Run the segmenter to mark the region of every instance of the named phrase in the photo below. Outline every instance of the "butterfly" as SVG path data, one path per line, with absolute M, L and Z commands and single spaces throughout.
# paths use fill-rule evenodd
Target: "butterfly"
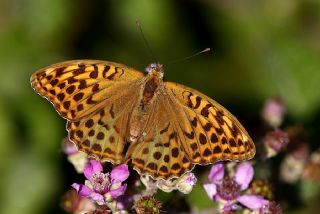
M 195 165 L 207 165 L 223 160 L 235 160 L 239 161 L 251 159 L 255 154 L 255 146 L 249 135 L 237 119 L 227 110 L 211 98 L 193 89 L 177 83 L 163 81 L 164 70 L 162 65 L 158 63 L 149 64 L 145 74 L 137 70 L 118 63 L 94 60 L 74 60 L 55 64 L 39 70 L 31 76 L 31 85 L 36 92 L 51 102 L 59 114 L 67 120 L 67 129 L 70 140 L 76 144 L 79 150 L 87 153 L 89 157 L 117 164 L 131 162 L 135 170 L 142 175 L 146 174 L 157 180 L 176 178 L 192 170 Z

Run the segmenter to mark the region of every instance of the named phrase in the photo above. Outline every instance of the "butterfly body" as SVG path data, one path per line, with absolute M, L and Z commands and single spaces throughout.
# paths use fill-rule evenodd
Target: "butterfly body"
M 133 167 L 141 174 L 147 174 L 157 179 L 167 179 L 180 176 L 186 172 L 191 171 L 195 164 L 205 165 L 222 160 L 244 160 L 252 158 L 255 153 L 255 147 L 250 137 L 243 127 L 235 117 L 215 101 L 198 91 L 176 83 L 163 81 L 163 68 L 161 64 L 155 63 L 148 66 L 145 74 L 121 64 L 111 62 L 94 60 L 77 60 L 59 63 L 40 70 L 31 76 L 31 84 L 35 91 L 46 98 L 52 103 L 59 114 L 67 120 L 67 128 L 70 140 L 74 142 L 80 150 L 86 153 L 91 157 L 116 164 L 132 161 Z

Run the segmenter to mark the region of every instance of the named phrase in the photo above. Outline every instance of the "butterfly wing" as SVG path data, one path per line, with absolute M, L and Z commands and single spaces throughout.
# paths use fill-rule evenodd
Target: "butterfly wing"
M 184 150 L 191 161 L 196 164 L 206 164 L 213 163 L 220 160 L 244 160 L 251 159 L 255 154 L 255 147 L 253 142 L 249 135 L 237 119 L 228 111 L 214 100 L 195 90 L 179 84 L 170 82 L 164 82 L 165 86 L 172 105 L 176 112 L 178 118 L 181 122 L 181 128 L 184 135 L 184 140 L 181 141 Z
M 138 100 L 141 79 L 144 75 L 138 71 L 120 64 L 110 62 L 93 60 L 78 60 L 59 63 L 40 70 L 31 76 L 31 84 L 35 91 L 49 100 L 61 116 L 68 120 L 67 127 L 69 134 L 69 138 L 78 146 L 80 150 L 99 158 L 109 161 L 118 163 L 121 159 L 122 152 L 125 142 L 125 136 L 127 129 L 128 120 L 131 110 Z
M 215 101 L 197 91 L 175 83 L 166 82 L 161 93 L 158 93 L 157 98 L 148 112 L 145 113 L 149 115 L 145 136 L 140 138 L 137 143 L 130 145 L 127 155 L 127 159 L 131 159 L 135 169 L 141 174 L 147 174 L 156 179 L 169 179 L 173 177 L 179 177 L 188 171 L 192 170 L 194 164 L 208 164 L 223 160 L 243 160 L 252 158 L 255 153 L 255 147 L 249 135 L 235 117 Z
M 107 103 L 119 98 L 121 94 L 122 89 L 127 87 L 127 85 L 144 76 L 141 72 L 121 64 L 111 62 L 94 60 L 75 60 L 73 61 L 68 61 L 52 65 L 38 71 L 31 76 L 31 84 L 35 91 L 50 101 L 61 116 L 69 120 L 76 120 L 100 109 Z
M 123 162 L 123 156 L 124 146 L 126 142 L 126 137 L 128 130 L 128 125 L 132 110 L 136 104 L 136 100 L 138 99 L 139 93 L 130 92 L 130 89 L 123 89 L 122 96 L 118 99 L 106 104 L 105 106 L 87 117 L 84 117 L 77 121 L 68 121 L 67 125 L 67 129 L 69 133 L 70 140 L 74 142 L 78 146 L 79 150 L 83 151 L 90 156 L 103 161 L 107 161 L 118 164 Z
M 156 179 L 161 179 L 159 178 L 167 179 L 180 176 L 187 171 L 190 171 L 194 166 L 187 157 L 187 155 L 184 151 L 182 145 L 181 133 L 177 133 L 181 130 L 179 127 L 179 122 L 174 119 L 175 117 L 174 112 L 165 94 L 158 94 L 156 99 L 147 113 L 149 116 L 144 136 L 138 139 L 138 142 L 131 144 L 127 153 L 127 160 L 132 159 L 132 163 L 139 174 L 147 174 Z

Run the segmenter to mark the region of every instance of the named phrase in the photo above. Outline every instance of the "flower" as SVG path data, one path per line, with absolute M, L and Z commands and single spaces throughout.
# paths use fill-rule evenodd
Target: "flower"
M 274 156 L 280 152 L 280 151 L 284 150 L 289 142 L 289 138 L 287 133 L 279 129 L 275 129 L 274 131 L 267 133 L 268 134 L 264 137 L 263 141 L 266 153 L 266 157 L 269 158 Z
M 106 204 L 119 196 L 123 195 L 126 189 L 126 184 L 122 185 L 122 182 L 127 179 L 129 175 L 128 166 L 124 164 L 116 166 L 110 173 L 103 173 L 103 169 L 101 163 L 96 160 L 92 160 L 84 167 L 84 175 L 88 180 L 85 181 L 85 185 L 75 183 L 71 186 L 82 196 L 87 197 L 98 203 L 100 205 Z
M 258 210 L 269 202 L 261 196 L 253 194 L 246 194 L 240 195 L 241 191 L 246 190 L 253 178 L 254 172 L 253 168 L 250 163 L 244 162 L 239 164 L 233 177 L 224 177 L 224 165 L 221 163 L 216 164 L 212 167 L 208 177 L 211 183 L 202 185 L 204 188 L 208 195 L 211 199 L 220 203 L 222 211 L 227 211 L 234 210 L 239 208 L 237 202 L 253 210 Z
M 281 99 L 282 98 L 276 97 L 274 98 L 269 99 L 265 102 L 264 106 L 262 110 L 262 116 L 263 118 L 267 123 L 273 127 L 279 127 L 281 124 L 283 120 L 284 115 L 286 110 Z
M 88 161 L 87 155 L 83 152 L 79 151 L 78 150 L 75 144 L 68 139 L 69 138 L 64 138 L 62 142 L 62 147 L 63 151 L 67 156 L 68 161 L 72 164 L 77 172 L 78 173 L 83 173 L 84 168 Z

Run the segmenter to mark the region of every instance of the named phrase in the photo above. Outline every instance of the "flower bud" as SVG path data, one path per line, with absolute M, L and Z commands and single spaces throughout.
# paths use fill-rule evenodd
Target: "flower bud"
M 287 133 L 279 129 L 277 129 L 272 132 L 270 132 L 264 137 L 263 142 L 265 149 L 266 157 L 268 158 L 272 157 L 276 155 L 281 151 L 284 150 L 289 142 L 289 138 Z
M 197 181 L 197 179 L 193 173 L 188 173 L 184 175 L 183 175 L 180 181 L 177 185 L 177 189 L 181 192 L 185 194 L 189 194 L 191 192 Z
M 147 214 L 145 213 L 152 214 L 159 214 L 161 213 L 161 209 L 160 211 L 162 205 L 160 201 L 156 200 L 153 196 L 142 196 L 135 204 L 135 210 L 137 213 L 138 214 Z
M 67 138 L 64 138 L 62 142 L 62 147 L 64 152 L 67 156 L 68 161 L 72 164 L 77 172 L 78 174 L 83 173 L 84 168 L 88 161 L 87 155 L 77 149 L 76 145 Z
M 275 127 L 279 127 L 282 124 L 284 115 L 285 113 L 285 108 L 281 99 L 276 97 L 277 98 L 272 98 L 267 100 L 264 105 L 262 112 L 262 116 L 265 121 L 271 126 L 277 128 Z

